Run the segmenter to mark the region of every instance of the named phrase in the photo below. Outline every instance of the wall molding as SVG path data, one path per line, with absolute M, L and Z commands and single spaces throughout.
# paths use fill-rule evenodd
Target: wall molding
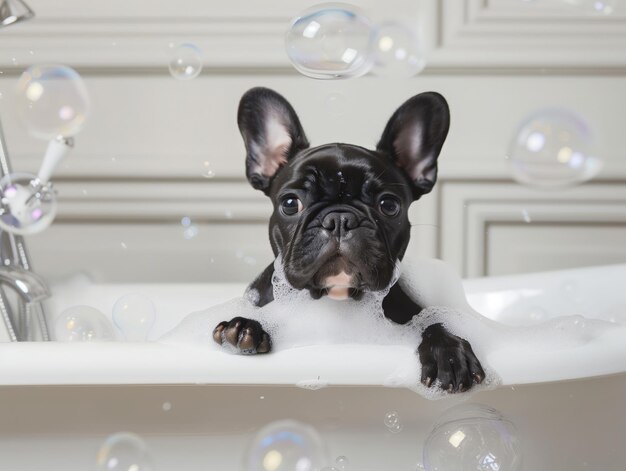
M 626 227 L 626 186 L 622 183 L 602 183 L 581 186 L 554 191 L 537 190 L 515 184 L 466 182 L 446 182 L 441 189 L 441 207 L 446 209 L 440 213 L 440 256 L 454 264 L 465 277 L 488 276 L 489 230 L 492 225 L 516 225 L 519 229 L 518 238 L 513 243 L 524 243 L 523 228 L 534 228 L 536 224 L 557 228 L 572 225 L 600 225 Z
M 132 9 L 120 2 L 105 2 L 111 5 L 97 7 L 74 0 L 66 0 L 60 12 L 45 3 L 34 1 L 32 6 L 38 14 L 37 19 L 3 31 L 0 46 L 0 68 L 21 70 L 30 63 L 60 62 L 84 69 L 111 69 L 131 67 L 138 73 L 151 73 L 167 66 L 172 54 L 172 46 L 184 42 L 193 42 L 202 50 L 205 72 L 235 70 L 262 70 L 282 73 L 292 70 L 284 51 L 284 34 L 291 17 L 310 4 L 281 0 L 259 3 L 205 4 L 188 0 L 175 10 L 161 4 L 157 10 L 148 0 L 134 0 Z M 509 0 L 423 0 L 418 3 L 407 0 L 390 0 L 385 9 L 370 0 L 354 2 L 368 12 L 374 20 L 398 19 L 421 26 L 429 62 L 426 73 L 448 73 L 452 71 L 476 71 L 496 70 L 506 72 L 512 70 L 561 71 L 573 69 L 611 74 L 625 74 L 626 58 L 622 52 L 626 47 L 626 12 L 622 9 L 609 16 L 596 16 L 559 2 L 546 0 L 527 3 Z

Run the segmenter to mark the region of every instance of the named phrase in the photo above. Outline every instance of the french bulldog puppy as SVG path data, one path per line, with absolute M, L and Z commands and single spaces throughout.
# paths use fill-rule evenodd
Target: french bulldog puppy
M 407 100 L 389 119 L 375 151 L 351 144 L 335 143 L 311 148 L 294 109 L 281 95 L 267 88 L 253 88 L 242 96 L 238 111 L 238 123 L 246 148 L 246 174 L 251 185 L 269 196 L 274 208 L 269 224 L 270 241 L 275 256 L 281 255 L 286 280 L 295 288 L 308 290 L 312 298 L 357 299 L 365 292 L 387 289 L 392 280 L 396 264 L 404 256 L 410 238 L 409 205 L 433 189 L 437 176 L 437 160 L 449 129 L 449 108 L 443 96 L 434 92 L 421 93 Z M 484 380 L 485 374 L 469 343 L 464 339 L 450 333 L 440 324 L 434 324 L 425 329 L 418 351 L 421 367 L 421 380 L 428 388 L 438 379 L 442 388 L 450 392 L 461 392 Z M 244 354 L 269 353 L 273 342 L 258 321 L 237 317 L 218 324 L 213 333 L 214 341 Z M 395 283 L 381 303 L 385 316 L 398 324 L 406 323 L 423 310 Z M 273 262 L 250 284 L 249 291 L 255 293 L 256 305 L 262 306 L 273 301 L 272 275 L 275 268 Z

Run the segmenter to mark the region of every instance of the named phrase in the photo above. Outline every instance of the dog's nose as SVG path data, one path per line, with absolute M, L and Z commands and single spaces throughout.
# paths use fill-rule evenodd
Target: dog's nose
M 322 223 L 322 227 L 329 231 L 334 235 L 339 236 L 357 227 L 358 225 L 358 220 L 355 214 L 347 212 L 332 212 L 323 217 Z

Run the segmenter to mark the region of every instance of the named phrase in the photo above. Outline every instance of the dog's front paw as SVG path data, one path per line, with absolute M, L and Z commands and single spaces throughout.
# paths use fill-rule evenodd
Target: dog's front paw
M 418 352 L 422 367 L 421 382 L 429 388 L 437 378 L 441 384 L 441 388 L 451 393 L 458 392 L 463 392 L 471 388 L 475 381 L 478 385 L 485 379 L 485 373 L 471 346 L 468 341 L 450 333 L 440 324 L 434 324 L 425 329 L 421 343 L 418 348 Z
M 249 354 L 268 353 L 271 349 L 271 340 L 269 334 L 263 330 L 261 324 L 257 321 L 240 317 L 236 317 L 228 321 L 223 321 L 216 326 L 213 332 L 213 338 L 216 343 L 223 346 L 233 348 L 240 354 Z

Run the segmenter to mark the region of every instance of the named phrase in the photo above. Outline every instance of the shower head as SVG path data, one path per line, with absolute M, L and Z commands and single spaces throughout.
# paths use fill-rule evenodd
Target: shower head
M 21 0 L 0 0 L 0 28 L 5 27 L 18 22 L 32 18 L 36 14 Z

